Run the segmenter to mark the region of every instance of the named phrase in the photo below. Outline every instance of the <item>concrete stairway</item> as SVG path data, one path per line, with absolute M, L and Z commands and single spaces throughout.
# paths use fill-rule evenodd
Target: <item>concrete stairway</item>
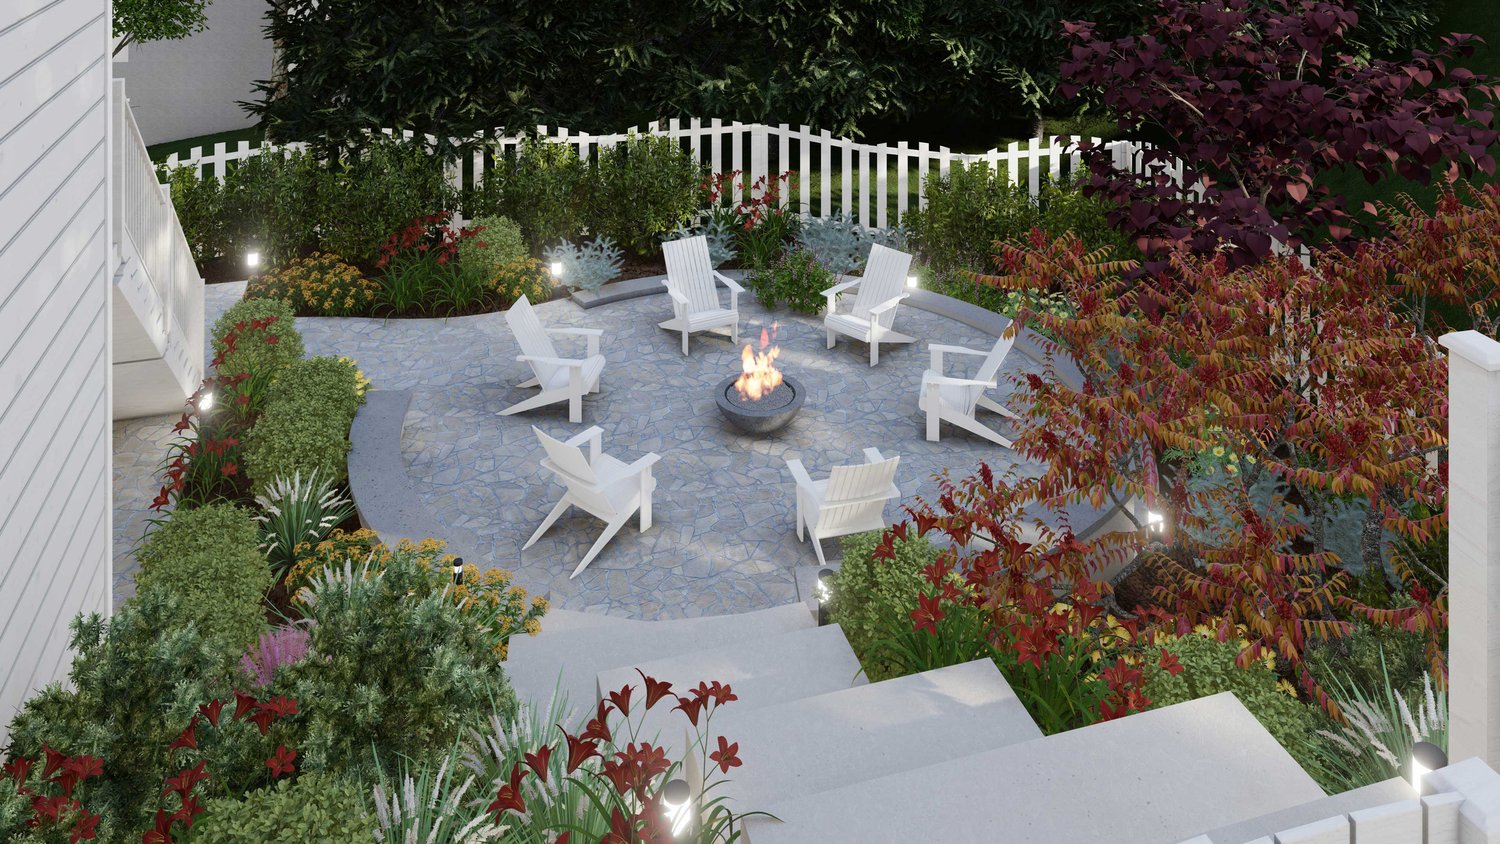
M 1007 844 L 1065 844 L 1100 841 L 1172 844 L 1211 829 L 1320 798 L 1323 792 L 1230 693 L 1226 693 L 906 771 L 762 807 L 780 821 L 753 819 L 746 830 L 751 844 L 841 841 L 882 842 L 888 841 L 1003 842 Z
M 733 769 L 722 791 L 736 812 L 767 811 L 780 820 L 753 819 L 745 832 L 752 844 L 841 841 L 882 842 L 929 840 L 1053 844 L 1105 840 L 1166 844 L 1318 800 L 1324 794 L 1231 694 L 1221 695 L 1052 736 L 1042 736 L 993 663 L 980 661 L 873 684 L 866 683 L 839 627 L 818 627 L 804 604 L 733 616 L 648 622 L 557 610 L 548 614 L 538 638 L 513 640 L 507 669 L 520 698 L 543 704 L 561 687 L 574 709 L 591 709 L 599 694 L 640 682 L 637 668 L 682 692 L 706 680 L 729 683 L 738 698 L 716 714 L 712 732 L 738 744 L 743 766 Z M 638 735 L 661 740 L 678 759 L 688 741 L 685 718 L 659 704 Z

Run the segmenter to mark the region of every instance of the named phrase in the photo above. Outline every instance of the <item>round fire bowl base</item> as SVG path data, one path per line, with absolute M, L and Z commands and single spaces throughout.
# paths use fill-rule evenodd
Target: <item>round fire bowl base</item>
M 722 415 L 738 429 L 749 434 L 767 434 L 778 430 L 788 424 L 801 408 L 805 398 L 805 391 L 800 383 L 790 376 L 783 374 L 783 383 L 770 393 L 755 401 L 750 401 L 740 398 L 734 386 L 739 376 L 733 375 L 720 382 L 714 392 L 716 403 Z

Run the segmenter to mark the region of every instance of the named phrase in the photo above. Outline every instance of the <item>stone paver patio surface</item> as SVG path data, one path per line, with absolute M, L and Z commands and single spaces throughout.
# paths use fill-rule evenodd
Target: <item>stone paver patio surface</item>
M 845 339 L 826 351 L 821 321 L 784 312 L 770 313 L 742 297 L 742 342 L 777 323 L 781 368 L 801 381 L 810 393 L 800 414 L 786 429 L 762 439 L 741 435 L 721 419 L 710 391 L 740 366 L 740 349 L 715 334 L 694 335 L 691 357 L 681 356 L 679 336 L 656 327 L 671 314 L 665 295 L 652 295 L 585 310 L 566 299 L 542 304 L 537 311 L 548 326 L 584 326 L 604 329 L 601 350 L 608 360 L 598 393 L 585 399 L 583 425 L 568 424 L 565 404 L 505 418 L 496 413 L 531 392 L 515 386 L 529 376 L 502 313 L 442 320 L 298 319 L 308 355 L 346 355 L 357 360 L 376 388 L 413 391 L 400 448 L 414 489 L 438 522 L 478 539 L 471 562 L 513 570 L 520 585 L 551 597 L 555 606 L 649 619 L 742 612 L 797 601 L 795 566 L 817 566 L 813 549 L 795 537 L 793 486 L 784 461 L 797 457 L 819 478 L 833 465 L 860 461 L 867 446 L 902 458 L 897 480 L 905 503 L 936 493 L 934 475 L 948 468 L 957 477 L 987 461 L 998 470 L 1036 471 L 1012 452 L 946 426 L 941 443 L 926 443 L 916 392 L 928 360 L 927 341 L 988 349 L 994 337 L 952 320 L 913 308 L 902 308 L 897 328 L 925 342 L 883 348 L 879 367 L 868 367 L 868 346 Z M 520 548 L 564 491 L 542 469 L 532 425 L 564 439 L 594 424 L 603 428 L 605 451 L 628 462 L 649 451 L 659 452 L 653 529 L 641 535 L 633 519 L 576 579 L 568 576 L 604 525 L 575 508 L 524 554 Z M 162 421 L 117 425 L 116 441 L 160 460 Z M 208 298 L 208 322 L 237 297 L 243 285 L 213 285 Z M 1013 350 L 1002 373 L 1001 402 L 1010 388 L 1004 376 L 1039 368 L 1038 363 Z M 144 506 L 144 502 L 117 502 L 116 534 L 136 528 L 121 521 L 120 503 Z M 831 560 L 839 555 L 837 539 L 823 545 Z M 116 454 L 116 468 L 144 460 Z M 566 344 L 560 354 L 582 354 Z M 1073 524 L 1091 523 L 1081 512 Z M 893 504 L 886 516 L 901 518 Z

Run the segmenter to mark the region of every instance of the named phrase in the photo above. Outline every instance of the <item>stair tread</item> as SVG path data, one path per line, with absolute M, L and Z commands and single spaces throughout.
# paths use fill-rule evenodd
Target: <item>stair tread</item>
M 723 791 L 737 811 L 750 811 L 783 800 L 817 793 L 912 768 L 1041 737 L 1041 733 L 992 661 L 985 659 L 742 712 L 730 703 L 715 717 L 713 732 L 741 745 L 738 753 L 745 765 L 733 770 Z
M 642 674 L 671 684 L 673 692 L 681 694 L 703 682 L 719 682 L 729 685 L 738 699 L 727 706 L 742 713 L 802 698 L 810 697 L 865 683 L 856 657 L 838 625 L 829 625 L 679 654 L 652 661 L 631 663 L 598 673 L 598 688 L 603 694 L 629 684 L 640 688 Z M 661 703 L 643 720 L 639 735 L 677 748 L 691 725 L 682 714 Z
M 788 844 L 792 842 L 929 840 L 1031 844 L 1108 840 L 1174 844 L 1204 831 L 1322 797 L 1321 789 L 1231 694 L 1225 693 L 992 750 L 770 805 L 739 808 L 767 811 L 781 821 L 756 818 L 750 822 L 748 840 L 754 844 Z
M 505 670 L 518 698 L 545 705 L 558 687 L 567 694 L 570 707 L 590 709 L 596 699 L 596 679 L 599 672 L 632 662 L 643 663 L 697 649 L 716 647 L 733 642 L 749 641 L 813 627 L 816 622 L 804 604 L 790 604 L 743 614 L 652 621 L 621 618 L 594 613 L 553 609 L 542 620 L 542 631 L 537 637 L 513 637 Z
M 1204 833 L 1203 838 L 1214 844 L 1240 844 L 1327 818 L 1360 810 L 1402 801 L 1417 800 L 1417 795 L 1409 783 L 1399 778 L 1393 778 L 1356 789 L 1316 799 L 1291 807 L 1261 815 Z

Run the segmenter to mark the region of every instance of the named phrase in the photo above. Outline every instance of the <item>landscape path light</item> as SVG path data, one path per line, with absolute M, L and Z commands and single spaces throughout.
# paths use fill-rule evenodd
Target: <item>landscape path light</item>
M 261 258 L 259 251 L 249 251 L 245 257 L 245 263 L 248 268 L 253 270 L 260 266 Z
M 1424 780 L 1426 775 L 1447 766 L 1449 760 L 1444 750 L 1436 744 L 1421 740 L 1413 745 L 1410 766 L 1410 783 L 1419 796 L 1424 796 Z
M 817 603 L 817 622 L 819 626 L 826 626 L 829 622 L 827 607 L 833 597 L 832 590 L 829 580 L 834 574 L 834 570 L 830 568 L 822 568 L 818 573 L 818 578 L 815 588 L 815 599 Z
M 457 586 L 463 584 L 464 576 L 463 570 L 464 564 L 463 558 L 459 557 L 455 557 L 452 564 L 453 585 Z
M 678 836 L 687 828 L 690 817 L 691 790 L 687 782 L 679 778 L 670 780 L 663 786 L 662 799 L 671 828 L 671 833 L 674 838 Z

